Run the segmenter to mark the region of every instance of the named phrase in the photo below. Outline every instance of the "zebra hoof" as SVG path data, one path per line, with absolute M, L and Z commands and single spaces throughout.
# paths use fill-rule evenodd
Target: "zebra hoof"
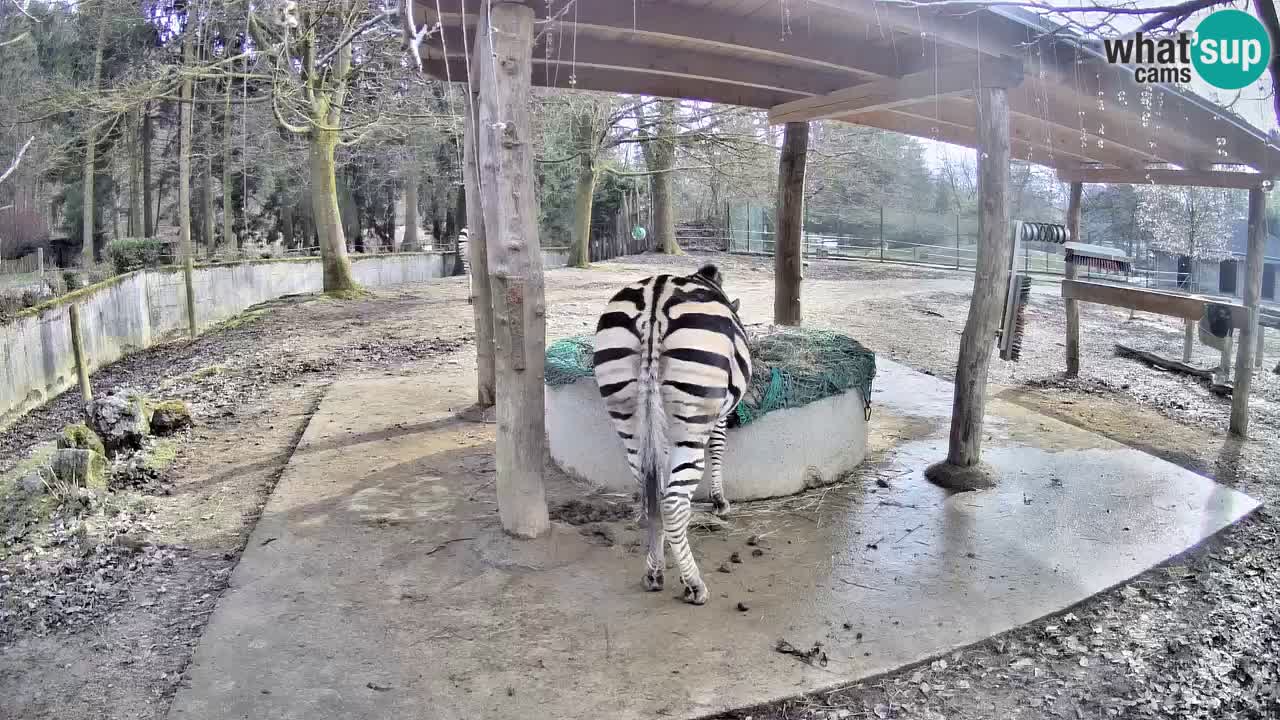
M 664 576 L 663 571 L 659 570 L 655 571 L 651 570 L 644 575 L 644 585 L 646 590 L 650 592 L 654 592 L 662 590 L 664 585 Z
M 709 597 L 709 592 L 704 582 L 699 579 L 695 581 L 691 585 L 688 581 L 681 579 L 684 586 L 683 600 L 694 605 L 704 605 L 707 601 Z
M 717 499 L 713 499 L 713 513 L 719 517 L 727 517 L 731 512 L 731 505 L 723 496 Z

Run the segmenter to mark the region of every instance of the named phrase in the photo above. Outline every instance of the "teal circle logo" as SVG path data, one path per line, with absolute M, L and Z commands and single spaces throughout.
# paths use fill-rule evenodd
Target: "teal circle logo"
M 1226 9 L 1214 12 L 1201 21 L 1196 30 L 1195 48 L 1192 54 L 1192 62 L 1200 76 L 1212 86 L 1226 90 L 1237 90 L 1256 82 L 1266 69 L 1271 55 L 1271 40 L 1265 28 L 1257 18 L 1242 10 Z

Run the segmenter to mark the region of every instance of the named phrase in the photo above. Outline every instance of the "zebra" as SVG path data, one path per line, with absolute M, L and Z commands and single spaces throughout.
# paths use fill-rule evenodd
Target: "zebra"
M 710 263 L 688 276 L 664 274 L 646 278 L 626 287 L 612 297 L 597 324 L 593 361 L 596 379 L 614 428 L 623 442 L 631 472 L 642 488 L 641 514 L 648 519 L 648 548 L 644 586 L 649 592 L 663 589 L 666 543 L 671 546 L 684 588 L 684 600 L 696 605 L 705 604 L 709 594 L 686 539 L 692 497 L 704 474 L 704 459 L 709 465 L 710 495 L 716 515 L 726 516 L 731 508 L 724 495 L 720 470 L 728 417 L 736 407 L 751 377 L 751 362 L 744 328 L 738 316 L 739 301 L 727 298 L 718 269 Z
M 469 251 L 469 235 L 468 230 L 465 226 L 459 232 L 457 240 L 457 254 L 458 262 L 461 266 L 461 270 L 462 274 L 466 275 L 468 282 L 468 304 L 473 304 L 474 300 L 472 286 L 472 280 L 470 272 Z

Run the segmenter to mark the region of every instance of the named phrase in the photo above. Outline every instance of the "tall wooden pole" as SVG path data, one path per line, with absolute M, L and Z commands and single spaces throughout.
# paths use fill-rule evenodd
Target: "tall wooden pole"
M 1254 362 L 1253 358 L 1258 330 L 1258 317 L 1261 294 L 1266 227 L 1265 212 L 1266 195 L 1260 187 L 1249 190 L 1248 237 L 1243 302 L 1249 311 L 1249 319 L 1240 331 L 1236 362 L 1236 376 L 1232 396 L 1232 407 L 1229 427 L 1231 434 L 1241 437 L 1247 437 L 1248 423 L 1248 398 L 1251 386 Z
M 466 222 L 468 226 L 468 246 L 471 282 L 469 299 L 473 310 L 477 350 L 477 403 L 483 407 L 494 406 L 496 394 L 493 305 L 491 297 L 484 218 L 476 157 L 476 119 L 474 112 L 479 100 L 468 89 L 464 128 L 464 187 L 466 199 Z M 472 59 L 472 68 L 481 61 L 478 55 Z M 410 214 L 406 206 L 406 218 Z M 406 225 L 406 238 L 409 231 Z
M 193 103 L 193 80 L 188 76 L 182 83 L 180 91 L 181 104 L 179 160 L 179 239 L 185 286 L 185 302 L 189 334 L 193 340 L 198 334 L 196 319 L 193 274 L 194 251 L 192 245 L 191 218 L 191 162 L 195 105 Z M 188 27 L 182 41 L 184 65 L 189 67 L 192 62 L 192 37 L 195 28 Z
M 1066 376 L 1070 378 L 1077 377 L 1079 373 L 1080 357 L 1080 318 L 1079 301 L 1068 298 L 1065 302 L 1066 310 Z M 1066 224 L 1070 241 L 1079 242 L 1083 183 L 1079 182 L 1071 182 L 1069 190 L 1069 202 L 1066 218 Z M 1066 262 L 1064 270 L 1066 279 L 1077 279 L 1077 269 L 1074 263 Z
M 77 371 L 77 375 L 83 401 L 88 404 L 92 399 L 92 392 L 87 358 L 84 350 L 83 339 L 78 305 L 73 303 L 69 307 L 69 322 L 73 353 Z
M 992 481 L 979 465 L 987 378 L 1003 297 L 1012 260 L 1012 238 L 1008 229 L 1008 198 L 1010 147 L 1008 91 L 1001 87 L 983 87 L 978 90 L 977 136 L 979 143 L 977 154 L 979 207 L 978 246 L 975 270 L 974 288 L 965 328 L 962 335 L 956 374 L 953 407 L 947 460 L 927 468 L 926 476 L 936 484 L 955 489 L 974 489 L 991 485 Z
M 510 2 L 492 2 L 489 20 L 478 23 L 477 52 L 480 83 L 476 146 L 493 308 L 497 391 L 497 492 L 500 518 L 504 530 L 515 537 L 533 538 L 550 530 L 543 481 L 545 431 L 544 414 L 545 307 L 529 114 L 534 16 L 533 8 Z
M 775 246 L 775 270 L 774 323 L 780 325 L 800 326 L 802 320 L 801 303 L 803 225 L 804 209 L 804 191 L 809 130 L 808 122 L 787 122 L 780 156 L 777 195 L 777 211 Z

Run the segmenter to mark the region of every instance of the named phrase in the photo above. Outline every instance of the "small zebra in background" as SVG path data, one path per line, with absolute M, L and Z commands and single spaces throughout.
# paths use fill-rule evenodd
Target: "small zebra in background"
M 597 325 L 593 363 L 598 386 L 616 430 L 624 444 L 630 469 L 641 487 L 643 515 L 648 518 L 648 547 L 645 589 L 659 591 L 664 583 L 665 545 L 670 543 L 684 587 L 684 599 L 700 606 L 709 596 L 686 538 L 693 495 L 704 475 L 704 459 L 710 463 L 710 495 L 717 515 L 725 515 L 731 510 L 722 490 L 721 467 L 727 418 L 741 399 L 752 372 L 745 330 L 737 315 L 738 300 L 730 301 L 723 291 L 720 271 L 710 263 L 689 276 L 660 275 L 637 281 L 612 297 Z
M 473 296 L 469 257 L 469 236 L 468 229 L 464 227 L 459 232 L 457 240 L 457 257 L 462 269 L 462 274 L 466 275 L 468 282 L 468 304 L 473 304 L 474 299 Z

